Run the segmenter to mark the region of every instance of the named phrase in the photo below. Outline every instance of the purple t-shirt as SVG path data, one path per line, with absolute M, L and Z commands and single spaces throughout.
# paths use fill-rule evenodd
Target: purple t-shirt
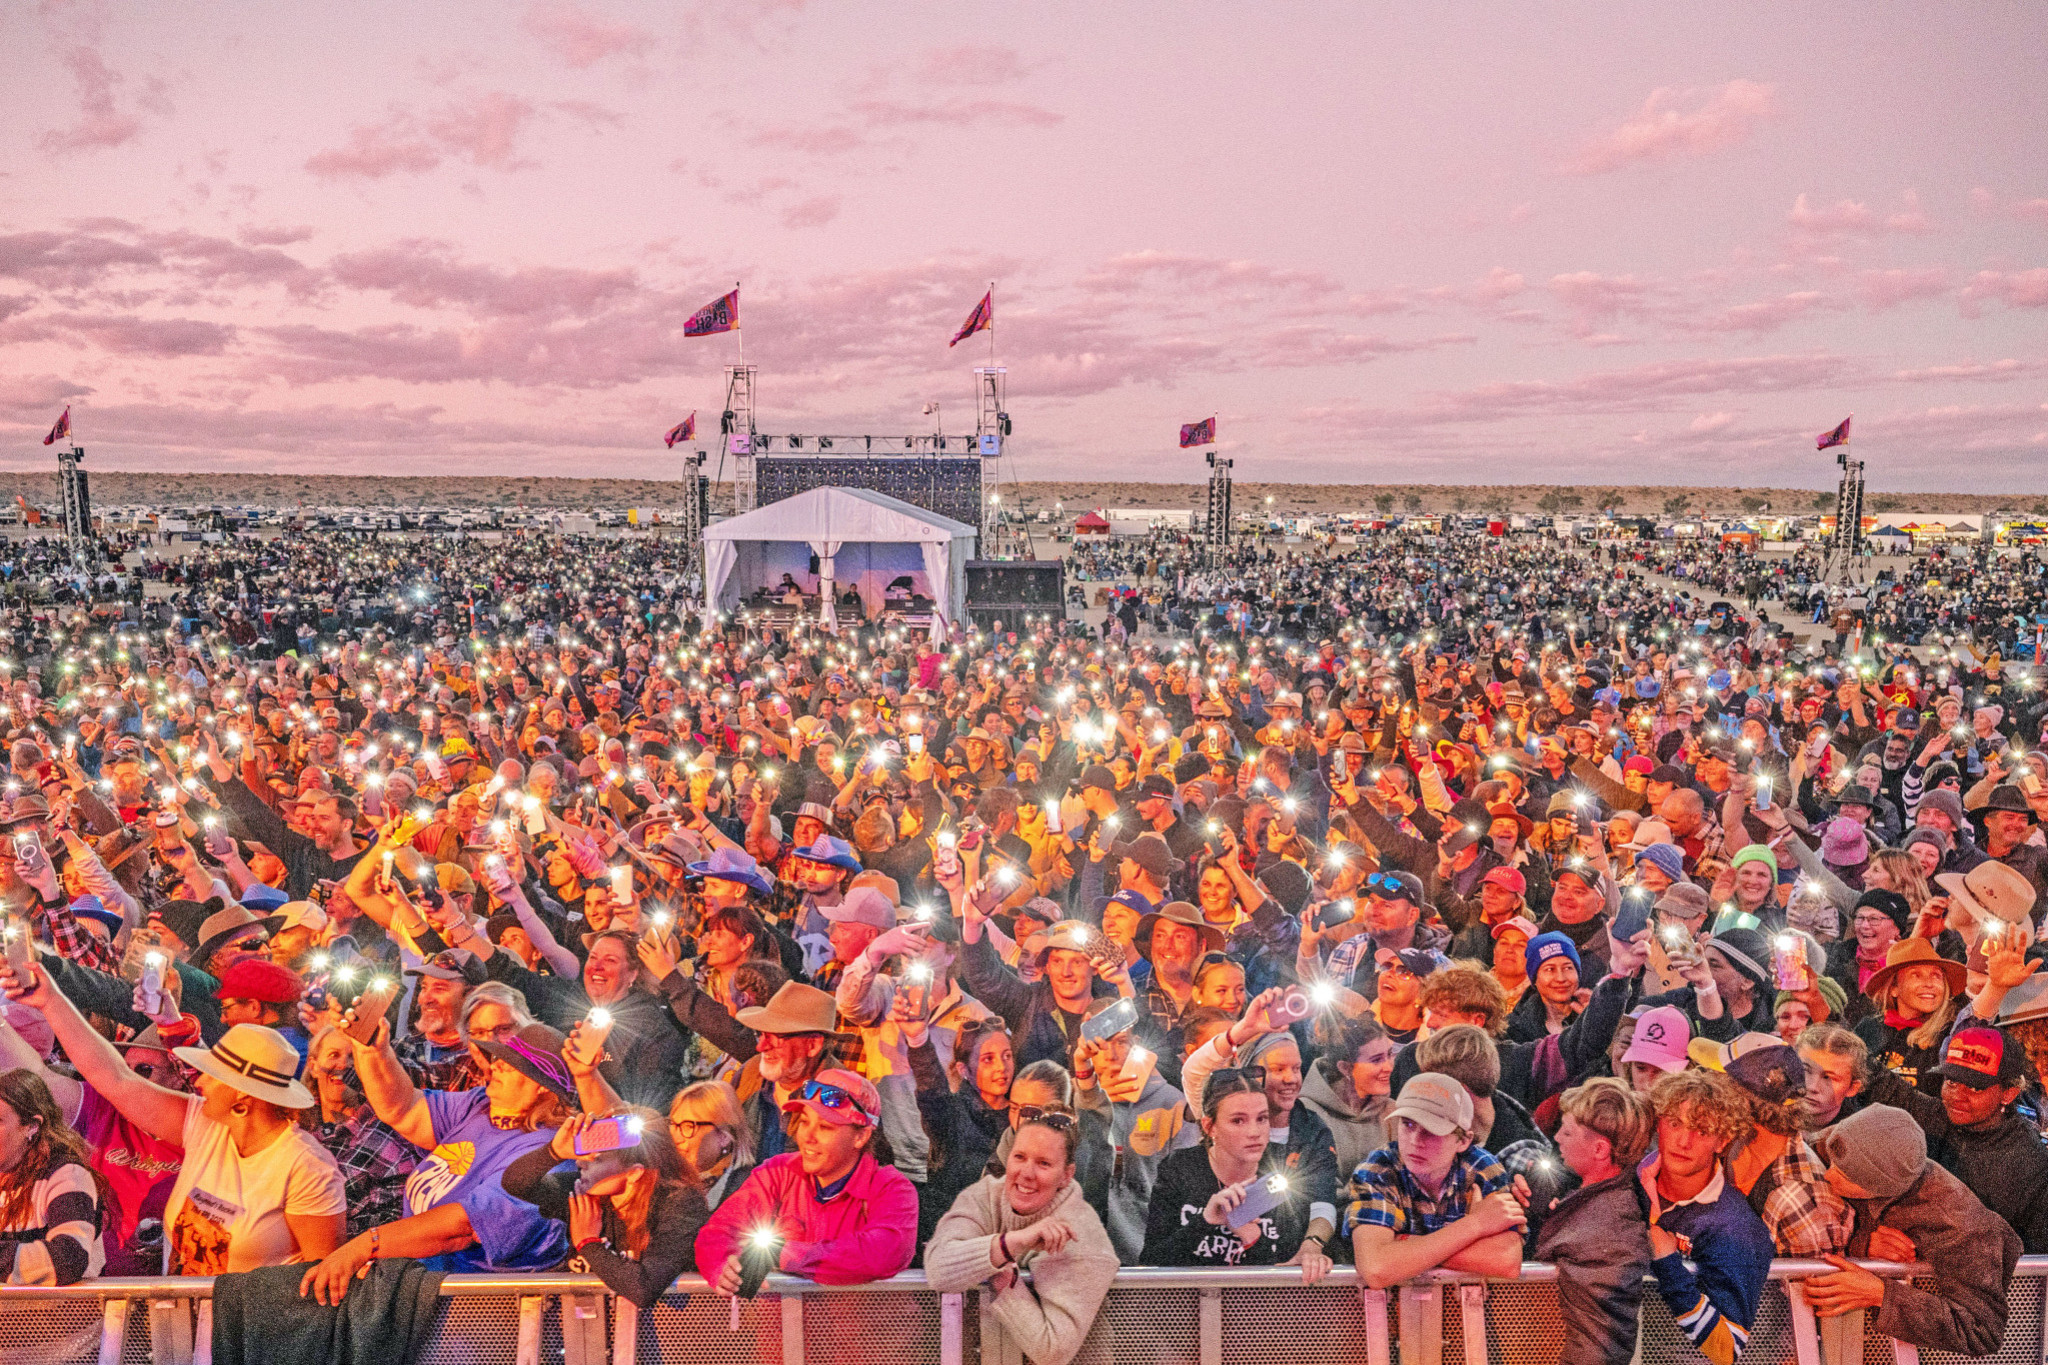
M 433 1151 L 421 1160 L 405 1187 L 406 1213 L 413 1216 L 444 1204 L 457 1203 L 466 1211 L 478 1244 L 428 1261 L 432 1268 L 454 1273 L 547 1269 L 561 1264 L 569 1252 L 565 1225 L 540 1214 L 536 1206 L 507 1195 L 502 1184 L 503 1171 L 517 1158 L 553 1140 L 553 1130 L 530 1132 L 497 1128 L 491 1123 L 485 1090 L 423 1091 L 435 1140 Z

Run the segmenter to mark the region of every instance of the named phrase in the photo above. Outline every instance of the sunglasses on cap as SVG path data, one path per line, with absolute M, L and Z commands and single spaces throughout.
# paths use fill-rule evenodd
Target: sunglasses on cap
M 1397 875 L 1386 873 L 1374 873 L 1366 879 L 1364 885 L 1372 891 L 1380 893 L 1390 899 L 1412 899 L 1412 891 Z
M 828 1110 L 837 1111 L 850 1110 L 872 1123 L 873 1117 L 855 1096 L 841 1087 L 813 1080 L 803 1085 L 795 1098 L 802 1102 L 813 1102 Z
M 1038 1123 L 1057 1131 L 1069 1131 L 1076 1125 L 1077 1119 L 1073 1113 L 1061 1107 L 1032 1105 L 1018 1105 L 1013 1108 L 1013 1117 L 1016 1127 L 1029 1123 Z

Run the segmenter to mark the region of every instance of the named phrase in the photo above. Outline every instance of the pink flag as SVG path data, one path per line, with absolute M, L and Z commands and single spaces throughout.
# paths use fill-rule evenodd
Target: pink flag
M 47 446 L 53 444 L 59 440 L 69 438 L 71 429 L 70 425 L 69 410 L 68 405 L 50 432 L 44 439 L 43 444 Z
M 1180 429 L 1180 448 L 1187 448 L 1216 443 L 1216 417 L 1212 417 L 1197 423 L 1183 425 Z
M 979 331 L 993 328 L 992 289 L 975 307 L 949 344 L 954 347 L 961 341 Z
M 667 447 L 672 448 L 680 442 L 684 442 L 694 439 L 696 414 L 694 410 L 685 420 L 667 433 L 664 438 Z
M 1845 418 L 1842 423 L 1828 432 L 1820 435 L 1817 440 L 1817 449 L 1822 450 L 1837 446 L 1849 444 L 1852 418 Z
M 683 332 L 686 337 L 702 336 L 732 331 L 739 327 L 739 291 L 736 289 L 701 308 L 686 321 Z

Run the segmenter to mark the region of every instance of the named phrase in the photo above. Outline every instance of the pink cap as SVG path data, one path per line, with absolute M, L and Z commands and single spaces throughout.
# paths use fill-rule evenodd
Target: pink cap
M 1690 1039 L 1690 1025 L 1686 1015 L 1676 1007 L 1662 1006 L 1647 1011 L 1638 1019 L 1631 1043 L 1621 1059 L 1623 1063 L 1646 1062 L 1667 1073 L 1684 1070 L 1688 1063 L 1687 1049 Z

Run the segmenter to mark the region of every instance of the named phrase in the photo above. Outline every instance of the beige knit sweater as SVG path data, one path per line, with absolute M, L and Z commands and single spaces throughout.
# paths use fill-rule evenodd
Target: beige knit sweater
M 979 1288 L 982 1360 L 1007 1365 L 1065 1365 L 1076 1360 L 1110 1365 L 1114 1347 L 1106 1327 L 1089 1337 L 1098 1311 L 1119 1269 L 1118 1257 L 1098 1216 L 1085 1200 L 1078 1182 L 1072 1181 L 1041 1211 L 1026 1217 L 1010 1209 L 1001 1176 L 987 1176 L 964 1189 L 939 1223 L 924 1255 L 927 1283 L 943 1294 Z M 1055 1216 L 1073 1230 L 1074 1238 L 1056 1256 L 1029 1250 L 1022 1258 L 1022 1271 L 1008 1288 L 996 1292 L 985 1285 L 996 1272 L 990 1253 L 997 1236 Z

